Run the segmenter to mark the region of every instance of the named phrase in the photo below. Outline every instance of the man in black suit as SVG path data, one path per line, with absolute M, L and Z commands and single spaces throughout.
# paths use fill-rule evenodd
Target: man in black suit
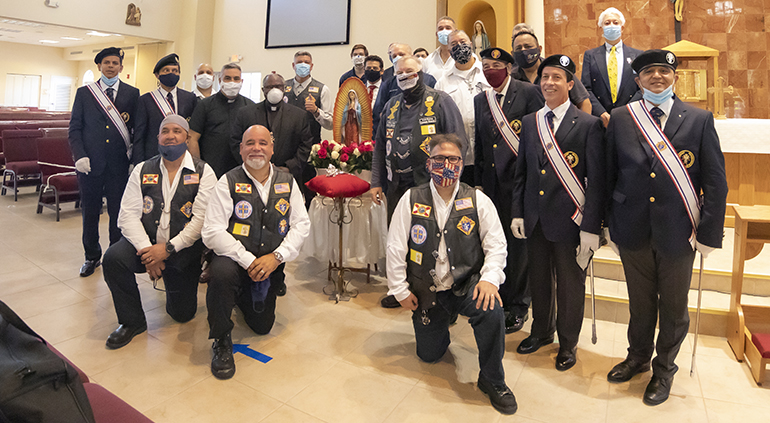
M 602 28 L 605 41 L 601 46 L 586 51 L 584 55 L 581 80 L 588 91 L 592 106 L 592 114 L 601 118 L 605 127 L 609 122 L 611 110 L 616 107 L 623 106 L 640 90 L 635 81 L 635 75 L 631 68 L 631 63 L 642 51 L 623 44 L 621 36 L 625 21 L 624 15 L 617 8 L 609 7 L 599 17 L 598 26 Z
M 494 202 L 503 225 L 508 248 L 507 262 L 505 269 L 505 283 L 500 286 L 500 293 L 505 311 L 505 324 L 507 334 L 520 330 L 527 319 L 530 300 L 527 285 L 527 266 L 526 241 L 514 238 L 507 223 L 511 221 L 511 197 L 514 169 L 518 152 L 519 141 L 518 136 L 521 130 L 521 118 L 540 109 L 544 103 L 539 86 L 517 80 L 509 76 L 514 60 L 508 52 L 498 48 L 490 48 L 481 52 L 483 72 L 487 80 L 493 87 L 492 92 L 483 92 L 474 97 L 475 125 L 475 181 Z
M 520 239 L 527 238 L 529 279 L 532 298 L 533 321 L 530 336 L 523 340 L 517 348 L 519 354 L 535 353 L 541 346 L 553 343 L 554 328 L 558 333 L 559 351 L 556 360 L 556 369 L 564 372 L 576 364 L 576 348 L 583 319 L 586 269 L 593 252 L 598 250 L 604 206 L 605 162 L 603 128 L 600 119 L 577 109 L 569 100 L 569 91 L 574 85 L 575 63 L 566 55 L 554 55 L 543 60 L 538 70 L 541 88 L 545 98 L 545 105 L 539 112 L 524 116 L 519 154 L 515 170 L 511 229 L 514 236 Z
M 649 370 L 653 349 L 658 353 L 652 362 L 653 374 L 644 394 L 643 401 L 650 406 L 660 404 L 668 398 L 674 375 L 678 368 L 674 361 L 689 329 L 688 296 L 696 249 L 704 258 L 714 249 L 721 248 L 727 193 L 724 159 L 711 112 L 687 105 L 673 95 L 677 59 L 672 52 L 664 50 L 647 50 L 631 63 L 638 76 L 636 80 L 643 92 L 643 99 L 613 110 L 607 132 L 607 192 L 610 196 L 607 221 L 612 241 L 617 243 L 628 286 L 630 317 L 628 331 L 629 348 L 627 358 L 608 373 L 608 381 L 616 383 L 628 381 L 636 374 Z M 654 337 L 657 322 L 660 328 L 656 343 Z
M 176 87 L 180 77 L 180 67 L 177 54 L 172 53 L 158 60 L 155 66 L 153 72 L 159 83 L 159 88 L 144 94 L 140 97 L 137 109 L 135 138 L 133 156 L 133 163 L 137 164 L 158 154 L 158 141 L 157 137 L 161 121 L 169 114 L 177 114 L 189 120 L 198 102 L 198 98 L 193 93 Z
M 109 219 L 109 236 L 111 245 L 117 242 L 121 236 L 117 223 L 121 197 L 127 182 L 133 129 L 139 93 L 137 89 L 119 80 L 124 54 L 120 48 L 110 47 L 102 50 L 95 56 L 95 62 L 102 75 L 99 81 L 80 87 L 77 91 L 73 106 L 69 128 L 69 144 L 75 161 L 80 192 L 83 227 L 82 240 L 85 252 L 85 262 L 80 271 L 80 277 L 90 276 L 101 263 L 102 251 L 99 242 L 99 216 L 102 206 L 102 198 L 106 196 Z

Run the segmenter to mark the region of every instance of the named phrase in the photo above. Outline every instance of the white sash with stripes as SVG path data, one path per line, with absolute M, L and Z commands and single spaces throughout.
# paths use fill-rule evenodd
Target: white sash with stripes
M 496 91 L 493 89 L 486 89 L 486 96 L 493 119 L 496 125 L 507 145 L 516 156 L 518 155 L 519 145 L 519 138 L 508 122 L 499 103 L 496 98 Z
M 93 82 L 86 85 L 94 97 L 113 123 L 120 133 L 123 139 L 127 149 L 127 155 L 130 160 L 131 154 L 131 142 L 130 133 L 122 117 L 118 110 L 104 92 L 99 84 L 95 82 Z
M 167 116 L 175 113 L 172 107 L 168 101 L 166 97 L 164 97 L 160 92 L 160 88 L 155 90 L 151 91 L 151 95 L 156 104 L 163 115 L 163 116 Z
M 626 105 L 634 121 L 657 158 L 662 165 L 673 182 L 684 204 L 693 228 L 689 241 L 694 249 L 696 240 L 696 232 L 700 219 L 700 201 L 688 173 L 677 152 L 661 129 L 655 122 L 643 100 L 639 100 Z
M 576 206 L 576 212 L 570 217 L 578 226 L 582 225 L 583 211 L 585 203 L 585 190 L 564 156 L 547 122 L 545 109 L 541 109 L 536 114 L 536 119 L 539 137 L 544 150 L 549 161 L 564 188 Z

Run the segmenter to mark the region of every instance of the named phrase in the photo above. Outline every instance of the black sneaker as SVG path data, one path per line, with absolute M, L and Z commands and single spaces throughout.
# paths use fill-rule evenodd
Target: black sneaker
M 213 355 L 211 366 L 212 373 L 216 378 L 224 380 L 232 378 L 235 372 L 235 367 L 233 353 L 233 346 L 230 333 L 227 333 L 224 337 L 214 340 L 212 347 Z
M 388 295 L 381 300 L 381 306 L 384 308 L 396 308 L 401 307 L 400 303 L 395 298 L 393 295 Z
M 483 378 L 479 376 L 478 385 L 479 389 L 486 394 L 487 394 L 493 407 L 502 414 L 513 415 L 517 410 L 517 403 L 514 395 L 510 389 L 504 384 L 498 386 L 494 386 Z

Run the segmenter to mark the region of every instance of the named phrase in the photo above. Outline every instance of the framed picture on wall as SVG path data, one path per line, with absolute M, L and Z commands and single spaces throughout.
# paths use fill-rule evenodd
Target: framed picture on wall
M 266 49 L 275 48 L 327 45 L 342 45 L 349 44 L 350 13 L 350 6 L 351 0 L 267 0 L 267 15 L 265 45 Z

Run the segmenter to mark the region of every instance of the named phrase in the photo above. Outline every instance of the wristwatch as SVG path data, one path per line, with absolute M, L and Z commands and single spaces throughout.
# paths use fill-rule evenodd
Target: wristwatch
M 170 255 L 176 252 L 174 245 L 169 241 L 167 241 L 165 247 L 166 252 Z
M 275 257 L 279 262 L 279 263 L 283 263 L 284 262 L 284 258 L 283 258 L 282 254 L 276 251 L 274 251 L 273 254 Z

